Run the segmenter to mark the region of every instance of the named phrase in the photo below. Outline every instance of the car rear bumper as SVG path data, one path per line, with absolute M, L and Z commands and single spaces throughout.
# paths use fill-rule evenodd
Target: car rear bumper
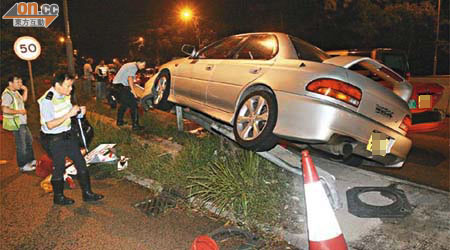
M 274 131 L 275 134 L 283 138 L 312 143 L 328 143 L 333 135 L 349 137 L 354 140 L 353 147 L 353 153 L 393 167 L 400 167 L 407 156 L 412 145 L 411 140 L 405 136 L 381 124 L 348 109 L 313 98 L 280 91 L 275 91 L 278 103 L 278 119 Z M 373 131 L 377 131 L 385 134 L 391 138 L 395 139 L 395 143 L 392 148 L 390 153 L 385 156 L 372 156 L 371 152 L 366 150 L 366 146 Z

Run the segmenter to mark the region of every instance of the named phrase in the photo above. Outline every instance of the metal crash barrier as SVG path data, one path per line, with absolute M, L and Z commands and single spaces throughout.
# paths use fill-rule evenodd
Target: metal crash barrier
M 188 119 L 198 124 L 211 133 L 221 136 L 230 141 L 237 144 L 235 140 L 232 127 L 228 125 L 226 125 L 200 113 L 187 108 L 183 108 L 180 106 L 175 106 L 178 130 L 183 132 L 183 119 Z M 301 159 L 301 153 L 278 145 L 269 151 L 257 152 L 257 154 L 278 166 L 296 175 L 302 176 Z M 321 182 L 324 187 L 329 200 L 334 210 L 336 210 L 342 207 L 342 203 L 338 195 L 336 185 L 336 180 L 335 176 L 324 170 L 319 167 L 316 167 Z

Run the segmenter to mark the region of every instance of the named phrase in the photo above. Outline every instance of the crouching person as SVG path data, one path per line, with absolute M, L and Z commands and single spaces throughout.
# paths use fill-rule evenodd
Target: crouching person
M 91 192 L 91 187 L 89 174 L 84 157 L 82 156 L 77 138 L 71 131 L 71 118 L 78 115 L 82 117 L 86 112 L 86 107 L 81 107 L 71 104 L 70 95 L 74 78 L 67 73 L 58 73 L 51 87 L 38 101 L 40 109 L 42 140 L 47 144 L 46 146 L 50 152 L 54 165 L 54 169 L 51 182 L 53 186 L 54 198 L 54 204 L 65 205 L 73 204 L 75 201 L 63 195 L 64 186 L 65 158 L 68 157 L 74 162 L 82 191 L 82 196 L 84 201 L 96 201 L 101 199 L 105 196 Z

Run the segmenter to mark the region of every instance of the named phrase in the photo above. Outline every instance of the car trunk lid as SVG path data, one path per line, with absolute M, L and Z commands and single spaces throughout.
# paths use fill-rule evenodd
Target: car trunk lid
M 383 86 L 391 90 L 402 99 L 406 102 L 408 101 L 412 93 L 412 86 L 402 77 L 386 66 L 372 59 L 364 57 L 346 56 L 338 56 L 325 60 L 323 63 L 331 64 L 349 69 L 361 74 L 374 80 Z
M 412 87 L 406 80 L 387 67 L 372 59 L 368 58 L 349 56 L 339 56 L 324 61 L 324 63 L 331 64 L 349 69 L 347 72 L 348 82 L 354 84 L 362 90 L 362 99 L 357 112 L 399 132 L 404 133 L 399 127 L 405 117 L 411 115 L 407 104 L 412 92 Z

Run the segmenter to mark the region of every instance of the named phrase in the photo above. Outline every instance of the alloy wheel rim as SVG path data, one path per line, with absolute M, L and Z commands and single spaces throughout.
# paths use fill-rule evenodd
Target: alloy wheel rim
M 167 85 L 167 78 L 164 76 L 162 76 L 158 81 L 156 87 L 156 91 L 157 93 L 155 101 L 154 99 L 154 104 L 158 104 L 162 100 L 164 93 L 165 90 Z
M 252 140 L 258 137 L 262 133 L 266 126 L 269 116 L 269 106 L 267 100 L 261 96 L 257 95 L 248 99 L 241 107 L 238 114 L 237 119 L 236 126 L 238 134 L 240 138 L 247 141 Z

